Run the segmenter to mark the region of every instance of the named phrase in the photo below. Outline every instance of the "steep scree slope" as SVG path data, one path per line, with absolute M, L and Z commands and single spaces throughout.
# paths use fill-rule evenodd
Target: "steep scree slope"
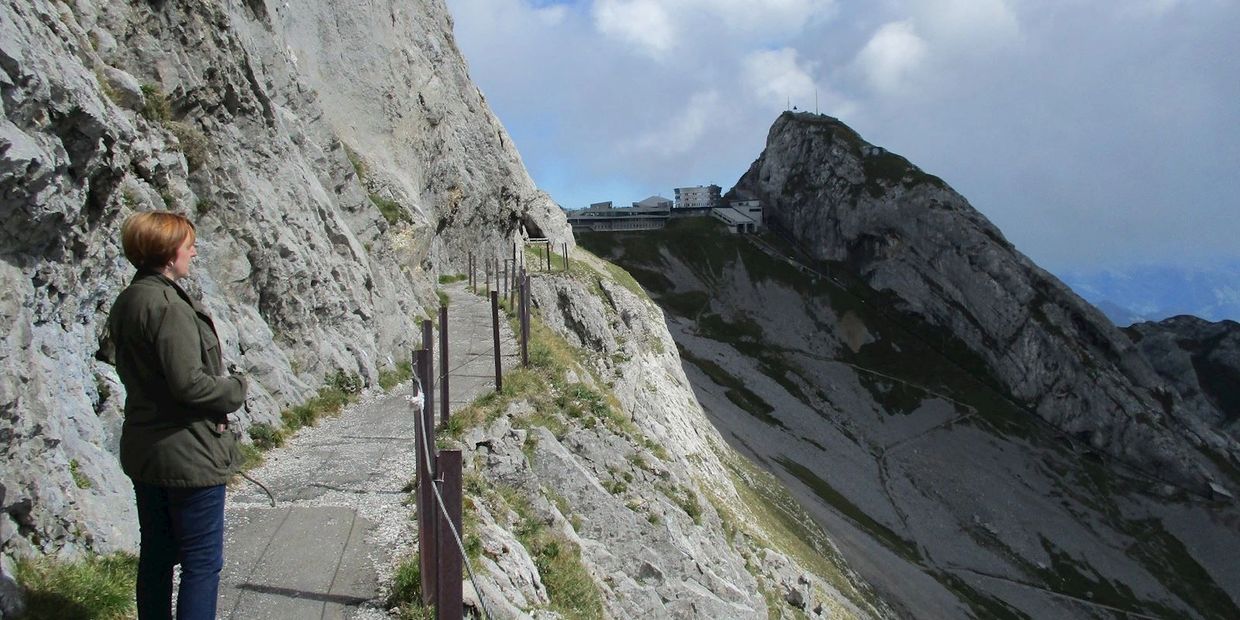
M 1240 517 L 1233 503 L 1214 501 L 1165 483 L 1145 462 L 1131 465 L 1041 418 L 995 379 L 986 362 L 932 324 L 892 306 L 891 295 L 874 289 L 842 262 L 817 261 L 777 235 L 730 237 L 712 220 L 683 220 L 660 232 L 580 235 L 579 242 L 629 270 L 663 308 L 700 403 L 728 441 L 785 481 L 856 567 L 902 614 L 912 617 L 1107 617 L 1112 611 L 1157 617 L 1229 618 L 1239 613 L 1240 581 L 1232 562 L 1240 547 L 1234 532 Z

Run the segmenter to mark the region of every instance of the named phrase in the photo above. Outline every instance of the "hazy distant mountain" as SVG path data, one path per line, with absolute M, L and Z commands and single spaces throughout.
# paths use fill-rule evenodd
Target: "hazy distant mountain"
M 1105 314 L 1116 326 L 1125 327 L 1136 323 L 1150 320 L 1150 318 L 1123 306 L 1108 299 L 1103 299 L 1092 303 Z
M 1206 268 L 1193 268 L 1171 265 L 1148 264 L 1117 268 L 1093 270 L 1068 270 L 1060 272 L 1059 276 L 1080 295 L 1104 311 L 1120 326 L 1143 320 L 1156 320 L 1179 315 L 1193 315 L 1210 321 L 1235 320 L 1240 319 L 1240 258 Z M 1137 317 L 1135 321 L 1118 322 L 1108 308 L 1120 308 Z M 1119 314 L 1126 320 L 1127 314 Z

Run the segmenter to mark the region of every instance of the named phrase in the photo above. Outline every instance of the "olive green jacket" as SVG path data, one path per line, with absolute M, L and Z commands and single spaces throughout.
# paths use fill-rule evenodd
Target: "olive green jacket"
M 210 315 L 171 280 L 152 271 L 140 270 L 112 307 L 108 322 L 117 372 L 126 389 L 125 415 L 120 442 L 120 458 L 123 471 L 135 481 L 167 487 L 203 487 L 223 484 L 239 470 L 242 460 L 237 437 L 227 427 L 220 433 L 216 425 L 226 423 L 228 414 L 243 406 L 247 385 L 241 376 L 225 376 L 219 341 Z

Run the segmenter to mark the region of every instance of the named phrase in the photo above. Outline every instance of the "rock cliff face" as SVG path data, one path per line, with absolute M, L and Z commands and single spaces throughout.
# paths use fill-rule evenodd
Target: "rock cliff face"
M 475 472 L 499 493 L 483 493 L 477 505 L 483 548 L 480 564 L 489 577 L 483 589 L 488 601 L 499 601 L 499 617 L 526 617 L 518 610 L 547 602 L 549 571 L 540 572 L 529 558 L 544 553 L 526 532 L 537 527 L 564 541 L 557 553 L 577 555 L 600 596 L 600 609 L 577 608 L 580 617 L 643 618 L 755 618 L 772 614 L 807 618 L 890 617 L 894 614 L 848 566 L 835 547 L 782 490 L 772 477 L 764 476 L 728 447 L 698 405 L 659 308 L 624 275 L 589 256 L 579 257 L 575 274 L 541 275 L 534 279 L 530 296 L 548 330 L 564 340 L 573 354 L 556 356 L 539 343 L 550 337 L 537 335 L 531 351 L 532 366 L 552 375 L 547 385 L 507 403 L 489 421 L 466 430 L 462 436 L 467 472 Z M 787 518 L 803 540 L 781 539 L 782 518 Z
M 1235 485 L 1228 467 L 1221 469 L 1202 453 L 1217 454 L 1223 462 L 1240 463 L 1240 444 L 1211 423 L 1221 418 L 1203 399 L 1186 400 L 1166 384 L 1134 346 L 1103 315 L 1017 251 L 995 227 L 946 184 L 897 155 L 869 144 L 837 119 L 805 113 L 783 113 L 771 128 L 765 150 L 734 189 L 762 200 L 766 222 L 788 233 L 815 259 L 840 263 L 876 290 L 887 293 L 892 310 L 916 317 L 941 331 L 942 345 L 958 365 L 974 364 L 1018 404 L 1098 449 L 1177 484 L 1206 494 L 1210 480 Z
M 378 369 L 407 354 L 415 321 L 435 304 L 434 273 L 463 263 L 467 249 L 503 248 L 525 235 L 573 241 L 559 209 L 534 187 L 506 133 L 471 82 L 451 34 L 451 21 L 442 2 L 349 1 L 280 3 L 240 0 L 189 3 L 19 0 L 0 3 L 0 312 L 6 328 L 0 339 L 0 546 L 7 553 L 66 553 L 133 548 L 137 537 L 131 491 L 114 458 L 124 393 L 113 371 L 94 357 L 109 306 L 133 272 L 120 254 L 118 229 L 127 214 L 164 207 L 189 214 L 196 223 L 200 252 L 189 287 L 215 315 L 226 356 L 250 375 L 253 399 L 239 422 L 276 421 L 280 408 L 302 401 L 338 369 L 373 381 Z
M 1194 402 L 1199 410 L 1213 415 L 1206 422 L 1221 429 L 1234 439 L 1240 440 L 1240 325 L 1233 321 L 1211 322 L 1191 316 L 1178 316 L 1161 321 L 1137 323 L 1123 330 L 1135 343 L 1154 368 L 1180 395 L 1187 402 Z
M 728 443 L 785 483 L 852 565 L 902 617 L 1101 618 L 1116 610 L 1155 617 L 1231 618 L 1240 613 L 1240 581 L 1232 567 L 1240 542 L 1232 533 L 1240 516 L 1233 501 L 1180 489 L 1104 453 L 1034 415 L 996 386 L 980 364 L 961 365 L 935 325 L 890 309 L 890 295 L 874 290 L 837 263 L 830 271 L 775 235 L 729 235 L 712 219 L 675 220 L 666 230 L 627 234 L 580 235 L 579 243 L 627 268 L 663 307 L 696 399 Z

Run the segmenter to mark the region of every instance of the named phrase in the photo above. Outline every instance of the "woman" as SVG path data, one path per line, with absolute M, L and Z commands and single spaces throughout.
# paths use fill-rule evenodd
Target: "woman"
M 171 618 L 172 577 L 174 564 L 182 565 L 176 617 L 180 620 L 215 618 L 220 570 L 223 565 L 223 521 L 226 483 L 242 462 L 237 438 L 228 428 L 227 415 L 243 405 L 247 386 L 242 376 L 225 376 L 218 337 L 210 316 L 175 283 L 190 273 L 190 262 L 196 255 L 194 227 L 185 216 L 169 212 L 141 212 L 129 217 L 121 228 L 124 256 L 138 269 L 134 279 L 115 301 L 107 323 L 115 348 L 116 370 L 127 391 L 119 453 L 123 471 L 133 480 L 141 535 L 136 594 L 139 620 Z

